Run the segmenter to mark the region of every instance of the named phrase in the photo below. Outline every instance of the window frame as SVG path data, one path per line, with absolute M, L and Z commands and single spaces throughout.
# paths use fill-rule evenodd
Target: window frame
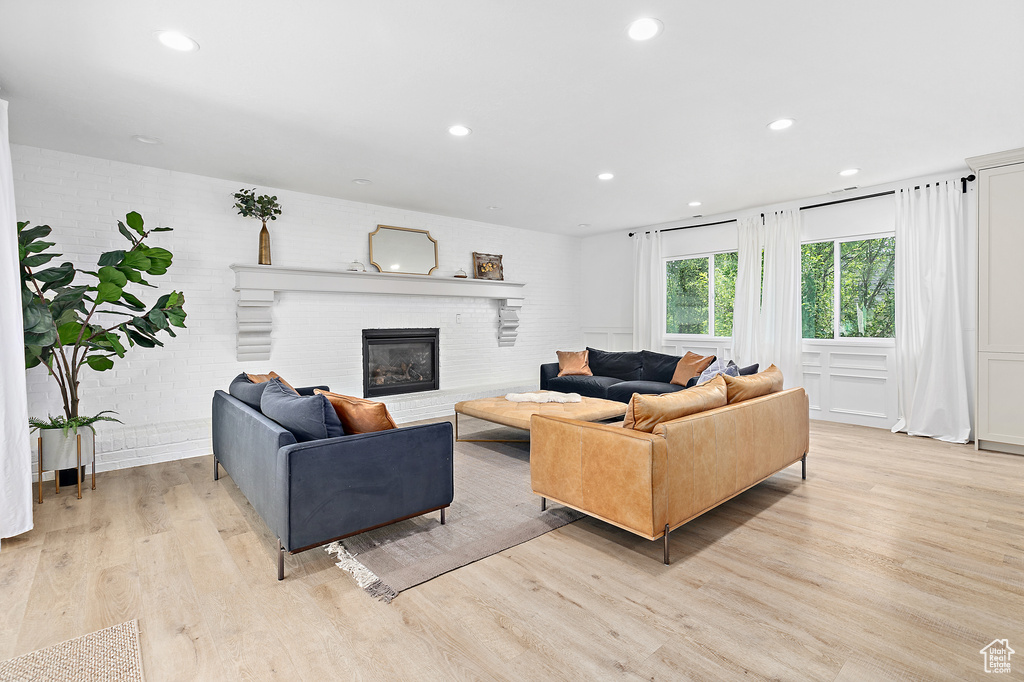
M 808 342 L 833 344 L 837 342 L 841 344 L 850 343 L 854 345 L 873 345 L 877 344 L 894 345 L 895 337 L 840 336 L 841 298 L 840 274 L 841 260 L 841 243 L 878 239 L 895 238 L 895 230 L 889 230 L 855 235 L 851 235 L 829 239 L 815 239 L 801 242 L 801 249 L 806 244 L 833 243 L 833 322 L 832 327 L 833 335 L 832 339 L 823 339 L 802 337 L 802 342 Z

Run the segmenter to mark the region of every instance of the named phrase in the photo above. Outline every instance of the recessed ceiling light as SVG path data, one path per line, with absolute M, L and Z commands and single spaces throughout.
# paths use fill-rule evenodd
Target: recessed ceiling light
M 158 138 L 150 136 L 138 135 L 133 135 L 131 139 L 135 141 L 143 144 L 152 145 L 158 145 L 163 142 Z
M 627 33 L 631 39 L 638 41 L 644 41 L 655 37 L 663 30 L 663 23 L 657 19 L 649 17 L 644 17 L 634 21 L 629 25 Z
M 487 210 L 496 210 L 500 207 L 492 205 L 491 206 L 487 206 Z
M 847 177 L 852 176 L 857 174 L 861 170 L 858 168 L 851 168 L 840 171 L 839 174 L 840 176 Z
M 581 228 L 585 228 L 590 227 L 590 224 L 585 223 L 581 223 L 577 225 L 577 226 Z
M 606 172 L 598 174 L 597 178 L 601 180 L 610 180 L 614 178 L 613 174 L 609 172 Z
M 199 45 L 196 41 L 177 31 L 169 30 L 157 31 L 155 35 L 160 42 L 165 46 L 171 49 L 179 51 L 188 52 L 198 51 Z
M 392 264 L 390 267 L 391 270 L 399 270 L 401 266 L 399 263 L 394 263 L 396 264 Z
M 362 185 L 366 185 L 373 184 L 371 180 L 363 178 L 352 179 L 353 184 Z
M 702 205 L 702 202 L 698 201 L 693 201 L 689 202 L 688 206 L 693 207 L 697 207 Z
M 784 130 L 792 126 L 796 122 L 792 119 L 787 118 L 783 118 L 774 121 L 767 125 L 768 128 L 774 131 L 779 131 Z
M 472 132 L 470 128 L 460 124 L 456 124 L 458 125 L 453 125 L 448 128 L 449 133 L 454 136 L 467 136 Z

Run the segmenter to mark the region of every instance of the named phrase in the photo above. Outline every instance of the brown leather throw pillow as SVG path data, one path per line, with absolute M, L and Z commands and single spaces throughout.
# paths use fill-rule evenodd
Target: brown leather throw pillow
M 559 363 L 559 372 L 557 377 L 574 375 L 592 376 L 588 361 L 589 350 L 572 352 L 566 351 L 556 351 Z
M 701 374 L 714 361 L 716 356 L 703 356 L 689 351 L 678 361 L 670 383 L 681 386 L 685 386 L 690 379 Z
M 341 422 L 346 435 L 375 432 L 397 428 L 397 425 L 388 411 L 385 404 L 370 400 L 315 389 L 313 393 L 325 396 L 334 408 Z
M 297 393 L 296 389 L 288 382 L 281 377 L 275 372 L 272 371 L 267 374 L 245 374 L 253 383 L 263 383 L 275 379 L 280 380 L 283 385 L 294 392 Z
M 658 424 L 689 415 L 721 407 L 727 404 L 727 385 L 720 374 L 701 386 L 660 395 L 651 395 L 634 393 L 628 405 L 623 427 L 651 433 Z
M 728 395 L 728 403 L 733 404 L 772 393 L 778 392 L 783 389 L 783 376 L 780 370 L 773 364 L 766 369 L 759 373 L 747 376 L 732 377 L 723 375 L 726 383 Z

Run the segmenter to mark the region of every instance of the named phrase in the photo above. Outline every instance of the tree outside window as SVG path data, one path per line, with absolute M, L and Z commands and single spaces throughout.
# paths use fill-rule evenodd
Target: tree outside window
M 666 334 L 708 334 L 709 282 L 708 271 L 709 259 L 704 257 L 691 259 L 667 261 L 666 266 Z
M 829 339 L 845 337 L 876 338 L 895 338 L 895 301 L 894 292 L 895 256 L 895 237 L 850 241 L 829 241 L 802 245 L 802 325 L 804 338 Z M 839 311 L 838 321 L 835 316 L 836 307 Z M 838 268 L 839 277 L 834 276 Z
M 729 252 L 714 255 L 714 335 L 722 337 L 728 337 L 732 335 L 733 325 L 733 315 L 738 267 L 738 252 Z
M 840 243 L 840 337 L 872 337 L 895 338 L 895 299 L 894 292 L 895 254 L 895 237 L 846 242 Z

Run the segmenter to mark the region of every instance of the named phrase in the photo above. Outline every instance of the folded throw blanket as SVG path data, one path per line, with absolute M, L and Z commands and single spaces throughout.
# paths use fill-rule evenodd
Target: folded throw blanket
M 514 402 L 551 403 L 574 403 L 581 402 L 581 395 L 577 393 L 543 392 L 536 392 L 534 393 L 510 393 L 505 396 L 506 400 Z

